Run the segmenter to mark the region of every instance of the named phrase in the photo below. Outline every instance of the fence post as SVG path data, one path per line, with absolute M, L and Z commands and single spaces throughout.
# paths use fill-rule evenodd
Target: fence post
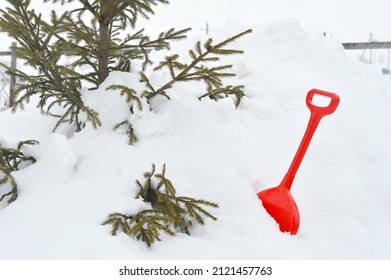
M 9 107 L 13 107 L 14 99 L 14 94 L 16 82 L 16 76 L 12 74 L 11 73 L 10 82 L 10 86 L 9 103 Z M 17 55 L 16 51 L 17 43 L 15 42 L 13 42 L 11 48 L 11 67 L 12 71 L 16 71 L 17 67 Z

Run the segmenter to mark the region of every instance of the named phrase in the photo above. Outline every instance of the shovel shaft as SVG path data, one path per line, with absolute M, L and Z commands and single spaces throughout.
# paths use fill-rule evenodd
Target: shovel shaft
M 325 116 L 331 114 L 335 111 L 338 106 L 340 100 L 339 96 L 333 93 L 328 92 L 316 89 L 313 89 L 308 92 L 306 99 L 306 103 L 311 113 L 309 121 L 304 135 L 298 149 L 292 162 L 289 168 L 280 185 L 290 190 L 293 181 L 308 148 L 312 138 L 319 124 L 321 119 Z M 317 106 L 312 103 L 312 99 L 316 94 L 331 98 L 329 106 L 323 107 Z

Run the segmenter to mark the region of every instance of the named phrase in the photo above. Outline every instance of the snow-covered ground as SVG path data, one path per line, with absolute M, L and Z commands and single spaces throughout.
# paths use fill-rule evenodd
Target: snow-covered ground
M 205 99 L 200 102 L 196 97 L 203 93 L 204 85 L 183 84 L 169 92 L 173 100 L 155 105 L 154 111 L 137 111 L 131 119 L 140 141 L 134 146 L 128 146 L 126 136 L 112 130 L 113 125 L 124 119 L 129 112 L 125 102 L 117 93 L 101 90 L 86 94 L 86 103 L 99 112 L 103 126 L 97 130 L 88 127 L 75 135 L 64 129 L 51 134 L 55 120 L 41 115 L 33 103 L 24 111 L 13 114 L 8 110 L 0 113 L 0 140 L 2 144 L 15 145 L 19 140 L 38 139 L 41 144 L 24 150 L 36 157 L 37 163 L 14 173 L 20 192 L 18 200 L 8 206 L 0 205 L 0 259 L 391 259 L 391 149 L 391 87 L 379 70 L 351 59 L 337 40 L 306 32 L 296 20 L 282 20 L 250 26 L 229 22 L 215 33 L 216 42 L 251 27 L 255 31 L 235 43 L 235 47 L 245 50 L 245 55 L 227 58 L 234 63 L 238 76 L 233 82 L 245 85 L 247 97 L 237 110 L 230 98 L 217 102 Z M 151 162 L 159 168 L 166 162 L 167 176 L 172 180 L 179 194 L 218 202 L 220 208 L 212 210 L 218 221 L 207 221 L 206 226 L 193 226 L 191 237 L 181 233 L 174 237 L 166 237 L 149 249 L 142 243 L 123 234 L 114 237 L 110 235 L 110 227 L 101 225 L 109 213 L 117 211 L 131 213 L 140 209 L 142 203 L 134 198 L 137 191 L 135 180 L 142 179 L 142 174 L 150 169 Z M 266 212 L 256 195 L 260 190 L 278 185 L 288 168 L 304 133 L 310 114 L 305 104 L 306 93 L 313 87 L 337 93 L 342 100 L 336 112 L 322 120 L 297 175 L 291 190 L 301 214 L 301 223 L 297 236 L 281 233 L 276 223 Z M 138 81 L 136 74 L 112 73 L 107 83 L 122 83 L 133 87 Z M 191 48 L 195 42 L 190 38 L 183 49 Z M 163 77 L 156 76 L 158 83 Z

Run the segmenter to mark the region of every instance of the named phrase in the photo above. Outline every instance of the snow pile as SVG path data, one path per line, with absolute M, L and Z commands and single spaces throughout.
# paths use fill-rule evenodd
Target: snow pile
M 38 139 L 42 144 L 27 149 L 37 159 L 37 163 L 14 174 L 19 184 L 20 194 L 17 201 L 0 210 L 0 239 L 4 241 L 0 253 L 0 259 L 305 259 L 378 259 L 391 257 L 390 217 L 391 209 L 391 193 L 389 189 L 391 178 L 391 153 L 388 146 L 391 141 L 391 88 L 379 71 L 349 59 L 338 41 L 307 33 L 294 19 L 253 26 L 254 32 L 236 43 L 236 47 L 245 50 L 245 55 L 232 58 L 238 71 L 238 83 L 245 84 L 247 96 L 238 110 L 230 99 L 215 102 L 208 99 L 198 100 L 203 91 L 203 85 L 183 84 L 170 92 L 171 101 L 154 103 L 154 111 L 136 111 L 131 120 L 140 141 L 134 146 L 127 146 L 127 137 L 112 129 L 113 125 L 125 119 L 129 109 L 118 93 L 101 90 L 87 94 L 86 103 L 100 113 L 103 126 L 97 130 L 87 127 L 81 133 L 71 134 L 65 129 L 53 134 L 54 119 L 40 116 L 32 104 L 16 115 L 8 111 L 0 113 L 0 137 L 9 144 L 28 139 Z M 110 236 L 110 227 L 100 225 L 108 214 L 115 211 L 133 213 L 144 207 L 141 201 L 134 199 L 137 189 L 134 181 L 150 168 L 151 163 L 161 166 L 167 163 L 167 177 L 171 179 L 180 195 L 202 198 L 219 203 L 221 207 L 211 212 L 219 218 L 217 222 L 208 221 L 205 227 L 195 225 L 190 236 L 179 234 L 175 237 L 166 237 L 149 250 L 144 244 L 122 234 L 116 237 Z M 322 119 L 292 187 L 292 192 L 301 214 L 301 224 L 296 237 L 281 233 L 276 223 L 265 211 L 256 195 L 260 190 L 278 185 L 287 170 L 299 144 L 309 118 L 309 112 L 305 105 L 305 95 L 312 87 L 338 93 L 342 100 L 335 114 Z M 112 73 L 106 84 L 117 83 L 139 87 L 136 74 Z M 220 39 L 248 28 L 231 22 L 221 30 Z M 156 77 L 157 83 L 165 77 Z

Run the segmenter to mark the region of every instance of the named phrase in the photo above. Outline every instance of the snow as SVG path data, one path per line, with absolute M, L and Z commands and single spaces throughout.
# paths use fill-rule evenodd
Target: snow
M 205 86 L 197 84 L 182 84 L 169 91 L 170 101 L 154 100 L 153 110 L 136 111 L 130 118 L 140 142 L 130 147 L 122 131 L 113 131 L 113 126 L 127 118 L 130 109 L 118 93 L 105 91 L 104 86 L 93 92 L 84 92 L 85 103 L 99 112 L 103 126 L 96 130 L 89 126 L 77 134 L 65 127 L 52 134 L 55 119 L 40 115 L 33 102 L 22 112 L 12 113 L 8 110 L 0 113 L 0 140 L 2 144 L 15 145 L 19 140 L 34 139 L 40 141 L 40 145 L 25 147 L 24 151 L 37 159 L 37 163 L 13 173 L 19 185 L 19 197 L 13 204 L 0 206 L 0 259 L 391 259 L 391 193 L 388 185 L 391 180 L 391 125 L 391 87 L 379 70 L 351 59 L 337 40 L 308 32 L 295 20 L 289 19 L 253 25 L 253 33 L 235 42 L 234 47 L 245 50 L 245 55 L 226 58 L 234 63 L 238 76 L 231 82 L 245 85 L 247 96 L 237 110 L 230 98 L 215 102 L 208 99 L 198 100 Z M 135 180 L 142 179 L 142 174 L 149 169 L 153 162 L 159 170 L 166 163 L 167 173 L 180 195 L 210 200 L 218 203 L 220 207 L 210 211 L 219 218 L 217 222 L 208 220 L 205 226 L 194 225 L 189 236 L 180 233 L 174 237 L 165 236 L 151 248 L 123 234 L 114 237 L 110 235 L 110 227 L 100 225 L 111 212 L 134 213 L 146 207 L 145 203 L 135 198 L 137 191 Z M 322 119 L 291 189 L 300 212 L 301 222 L 298 234 L 294 236 L 280 232 L 277 224 L 266 212 L 256 194 L 261 190 L 278 185 L 286 172 L 304 133 L 309 117 L 305 102 L 306 93 L 313 88 L 335 92 L 342 98 L 336 113 Z M 137 74 L 112 73 L 105 84 L 123 84 L 141 89 Z M 215 40 L 224 39 L 249 27 L 232 21 L 220 28 Z M 206 39 L 196 34 L 194 40 L 190 39 L 184 49 L 191 48 L 196 39 Z M 158 84 L 167 78 L 155 73 L 153 79 Z

